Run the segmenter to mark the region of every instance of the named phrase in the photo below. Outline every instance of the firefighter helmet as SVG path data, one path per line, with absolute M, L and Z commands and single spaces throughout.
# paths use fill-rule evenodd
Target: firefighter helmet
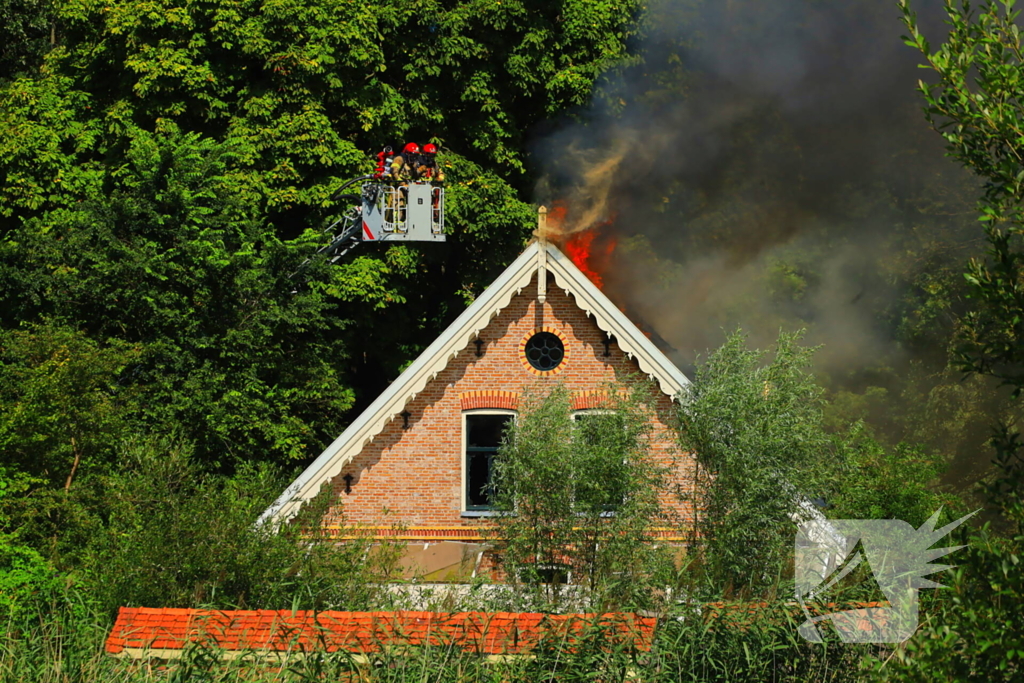
M 436 145 L 432 143 L 426 143 L 422 149 L 423 153 L 428 154 L 436 154 L 438 150 Z
M 403 150 L 403 154 L 417 154 L 420 152 L 420 148 L 418 144 L 414 142 L 406 144 Z

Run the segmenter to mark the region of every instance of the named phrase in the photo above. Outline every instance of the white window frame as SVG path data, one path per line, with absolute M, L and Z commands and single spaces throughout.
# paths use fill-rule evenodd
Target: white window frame
M 460 480 L 460 511 L 462 516 L 476 516 L 483 517 L 495 514 L 495 510 L 468 510 L 468 461 L 467 457 L 468 451 L 468 435 L 467 418 L 471 416 L 500 415 L 512 416 L 513 425 L 519 416 L 516 410 L 493 408 L 481 408 L 462 411 L 461 415 L 460 466 L 461 475 Z

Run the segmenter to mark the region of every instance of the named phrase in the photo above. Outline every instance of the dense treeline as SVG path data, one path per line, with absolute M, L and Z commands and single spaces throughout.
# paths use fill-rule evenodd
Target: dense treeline
M 126 582 L 97 602 L 105 612 L 124 601 L 179 603 L 208 597 L 197 528 L 204 509 L 231 508 L 220 536 L 233 538 L 298 465 L 334 437 L 349 413 L 373 398 L 521 249 L 536 219 L 523 194 L 529 183 L 524 136 L 538 123 L 588 101 L 596 78 L 627 58 L 641 10 L 636 3 L 360 3 L 317 2 L 135 3 L 3 3 L 6 42 L 0 63 L 0 434 L 5 529 L 11 582 L 28 590 L 51 566 L 98 597 L 119 581 L 92 571 L 122 565 Z M 448 240 L 444 245 L 364 247 L 335 267 L 317 261 L 295 275 L 324 239 L 320 231 L 347 207 L 333 197 L 342 183 L 372 169 L 372 152 L 407 139 L 438 142 L 448 183 Z M 246 572 L 264 562 L 239 550 L 235 569 L 206 567 L 224 601 L 269 605 Z M 169 531 L 150 536 L 143 557 L 123 565 L 113 558 L 136 552 L 118 543 L 149 517 Z M 152 567 L 151 594 L 128 568 Z M 170 462 L 155 481 L 153 455 L 162 449 Z M 159 556 L 168 545 L 181 548 L 177 564 Z M 298 571 L 280 557 L 268 571 Z
M 3 3 L 5 44 L 0 62 L 0 444 L 8 601 L 58 570 L 61 581 L 85 585 L 104 613 L 122 601 L 176 603 L 210 599 L 209 584 L 229 603 L 270 604 L 253 585 L 253 567 L 295 575 L 297 559 L 260 557 L 265 539 L 253 535 L 229 567 L 211 568 L 207 543 L 236 537 L 282 485 L 284 474 L 331 439 L 350 411 L 374 397 L 519 251 L 533 225 L 533 210 L 525 201 L 524 135 L 539 121 L 587 101 L 597 76 L 624 57 L 639 14 L 635 3 L 360 3 L 328 1 L 268 3 Z M 296 271 L 323 241 L 320 230 L 346 207 L 332 197 L 342 183 L 371 169 L 371 152 L 408 138 L 440 143 L 449 184 L 448 243 L 421 248 L 367 246 L 335 268 L 315 262 L 297 278 Z M 219 532 L 197 538 L 202 520 L 220 506 L 229 511 Z M 122 542 L 153 525 L 152 534 L 132 550 Z
M 837 647 L 823 654 L 796 639 L 783 606 L 749 639 L 674 620 L 649 658 L 616 659 L 603 650 L 505 673 L 526 680 L 648 668 L 651 679 L 750 677 L 856 679 L 855 662 L 886 680 L 1012 679 L 1020 674 L 1022 459 L 1013 421 L 1022 408 L 994 379 L 1021 389 L 1021 189 L 1019 33 L 997 3 L 974 17 L 950 7 L 953 31 L 936 53 L 908 13 L 906 28 L 940 81 L 924 88 L 928 120 L 943 132 L 951 155 L 980 178 L 904 164 L 928 143 L 878 137 L 898 151 L 854 180 L 830 184 L 807 146 L 830 139 L 848 159 L 855 146 L 798 125 L 785 98 L 736 96 L 751 83 L 723 77 L 720 40 L 761 44 L 796 11 L 818 20 L 837 3 L 644 3 L 603 0 L 441 2 L 302 0 L 185 3 L 0 1 L 0 353 L 0 612 L 7 625 L 0 676 L 16 680 L 100 678 L 112 670 L 95 657 L 97 639 L 120 604 L 363 608 L 388 604 L 378 585 L 392 574 L 395 550 L 270 534 L 250 524 L 299 466 L 313 456 L 518 254 L 534 225 L 532 198 L 568 191 L 590 164 L 622 152 L 621 124 L 690 125 L 676 110 L 728 113 L 725 132 L 659 136 L 665 146 L 684 143 L 696 165 L 676 168 L 638 143 L 606 188 L 643 229 L 620 235 L 619 251 L 653 285 L 635 291 L 609 276 L 610 291 L 657 326 L 678 324 L 679 312 L 653 306 L 654 295 L 697 284 L 708 262 L 745 284 L 735 297 L 687 309 L 711 326 L 742 324 L 764 348 L 780 327 L 805 324 L 825 361 L 808 371 L 811 353 L 785 334 L 768 359 L 735 336 L 707 359 L 680 358 L 696 372 L 684 440 L 721 484 L 705 501 L 719 518 L 704 530 L 707 543 L 681 565 L 658 554 L 657 579 L 696 599 L 786 595 L 792 524 L 776 493 L 782 477 L 828 497 L 833 516 L 899 517 L 918 524 L 941 502 L 958 512 L 985 504 L 989 525 L 973 533 L 949 595 L 929 602 L 923 631 L 905 647 L 878 652 Z M 447 243 L 360 247 L 339 265 L 298 268 L 322 242 L 321 230 L 345 208 L 333 196 L 344 182 L 371 169 L 370 153 L 408 138 L 439 143 L 448 185 Z M 831 268 L 861 282 L 861 329 L 884 330 L 888 344 L 852 356 L 829 345 L 854 327 L 829 329 Z M 600 592 L 609 607 L 676 609 L 650 600 L 647 568 L 594 553 L 588 562 L 627 585 Z M 480 662 L 427 659 L 381 670 L 465 678 Z M 860 229 L 886 237 L 842 264 L 829 258 Z M 841 21 L 885 24 L 869 3 L 842 3 Z M 637 538 L 651 521 L 641 514 L 621 520 Z M 969 205 L 980 192 L 985 229 L 975 224 Z M 580 470 L 592 467 L 585 449 L 571 455 Z M 614 424 L 606 440 L 621 447 L 623 426 Z M 580 486 L 552 476 L 553 491 Z M 756 554 L 736 550 L 769 537 Z M 689 230 L 664 239 L 683 220 Z M 611 463 L 628 462 L 610 446 Z
M 92 392 L 112 395 L 135 429 L 183 430 L 203 460 L 229 467 L 241 459 L 302 459 L 332 434 L 345 411 L 375 391 L 518 251 L 531 224 L 530 213 L 512 183 L 522 184 L 524 131 L 548 115 L 585 101 L 596 74 L 623 55 L 636 9 L 631 5 L 434 5 L 283 2 L 174 5 L 93 4 L 41 6 L 60 36 L 37 68 L 4 84 L 2 107 L 0 230 L 4 234 L 2 326 L 16 335 L 5 346 L 9 371 L 54 379 L 40 364 L 76 338 L 106 355 L 105 377 L 97 367 Z M 290 277 L 315 247 L 319 229 L 341 208 L 330 197 L 342 182 L 368 170 L 373 149 L 408 137 L 441 142 L 452 182 L 450 243 L 432 249 L 364 249 L 338 268 L 314 268 L 301 283 Z M 71 423 L 54 440 L 52 461 L 32 473 L 63 482 L 79 453 L 86 469 L 110 454 L 110 442 Z M 4 432 L 6 446 L 19 453 L 35 438 L 33 421 L 54 419 L 35 401 L 44 414 L 17 418 Z M 27 385 L 12 378 L 4 383 L 9 402 L 22 401 Z

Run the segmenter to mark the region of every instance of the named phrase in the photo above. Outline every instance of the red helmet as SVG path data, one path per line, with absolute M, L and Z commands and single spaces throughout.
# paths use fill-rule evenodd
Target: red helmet
M 432 143 L 428 143 L 422 149 L 423 153 L 428 154 L 436 154 L 438 150 L 437 146 Z
M 418 144 L 414 142 L 406 144 L 403 150 L 403 154 L 417 154 L 420 152 L 420 148 Z

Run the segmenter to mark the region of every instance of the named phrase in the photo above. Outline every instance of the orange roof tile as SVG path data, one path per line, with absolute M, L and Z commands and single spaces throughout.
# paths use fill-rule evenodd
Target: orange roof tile
M 360 653 L 375 651 L 385 646 L 410 645 L 457 646 L 484 654 L 522 654 L 551 638 L 571 643 L 590 626 L 600 628 L 606 634 L 616 634 L 620 641 L 642 651 L 650 650 L 656 620 L 626 613 L 553 615 L 534 613 L 339 612 L 283 611 L 215 611 L 192 609 L 122 608 L 106 643 L 106 651 L 117 655 L 128 649 L 182 649 L 189 643 L 195 642 L 227 650 L 285 651 L 338 650 Z

